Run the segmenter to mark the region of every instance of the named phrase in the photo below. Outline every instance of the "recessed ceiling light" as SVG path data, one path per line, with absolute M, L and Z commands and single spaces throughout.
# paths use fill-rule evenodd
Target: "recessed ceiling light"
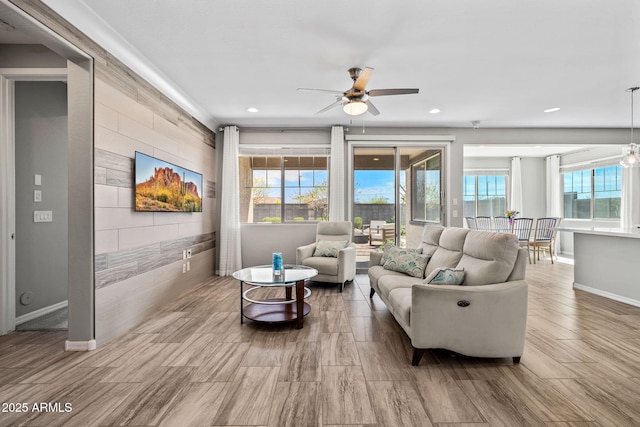
M 555 108 L 552 108 L 544 110 L 545 113 L 549 113 L 558 111 L 561 109 L 557 107 L 553 107 Z
M 254 107 L 251 107 L 246 110 L 251 113 L 255 113 L 258 112 L 258 109 Z
M 484 145 L 480 145 L 479 148 L 485 148 L 485 146 Z
M 441 110 L 437 108 L 434 108 L 429 111 L 430 114 L 436 114 L 441 112 Z
M 542 146 L 538 145 L 536 145 L 535 148 L 538 149 L 542 148 Z
M 378 157 L 374 157 L 373 160 L 375 161 L 379 161 L 379 158 Z

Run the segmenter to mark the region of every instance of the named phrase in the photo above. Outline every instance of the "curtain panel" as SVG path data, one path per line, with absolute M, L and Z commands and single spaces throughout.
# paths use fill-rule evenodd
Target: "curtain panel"
M 222 182 L 221 201 L 219 252 L 219 266 L 217 274 L 221 276 L 227 276 L 242 268 L 241 249 L 240 206 L 239 167 L 239 129 L 235 126 L 226 126 L 224 130 L 223 151 Z
M 522 181 L 521 162 L 521 157 L 513 157 L 511 160 L 511 174 L 510 179 L 511 183 L 510 200 L 509 210 L 514 210 L 523 213 Z
M 342 221 L 346 220 L 345 185 L 345 150 L 344 131 L 342 126 L 333 126 L 331 133 L 331 147 L 330 168 L 329 191 L 329 221 Z

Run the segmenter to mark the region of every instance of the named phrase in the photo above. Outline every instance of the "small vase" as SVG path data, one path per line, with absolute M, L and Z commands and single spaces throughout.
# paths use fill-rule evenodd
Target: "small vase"
M 272 255 L 273 272 L 275 276 L 280 276 L 282 273 L 283 268 L 283 264 L 282 253 L 277 252 Z

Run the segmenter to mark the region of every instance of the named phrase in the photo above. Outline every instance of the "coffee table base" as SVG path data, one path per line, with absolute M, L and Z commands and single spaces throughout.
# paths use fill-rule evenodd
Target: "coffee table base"
M 297 321 L 298 319 L 298 314 L 296 304 L 286 303 L 281 304 L 248 304 L 243 309 L 243 313 L 244 317 L 255 321 L 269 323 L 283 323 Z M 309 315 L 311 308 L 309 304 L 305 302 L 303 305 L 303 316 Z M 265 299 L 264 302 L 275 303 L 286 300 L 282 298 L 274 298 L 272 299 Z

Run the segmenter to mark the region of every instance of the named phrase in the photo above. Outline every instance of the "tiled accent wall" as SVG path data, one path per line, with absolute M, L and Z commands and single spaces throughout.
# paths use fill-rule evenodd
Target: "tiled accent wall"
M 95 250 L 96 322 L 98 338 L 104 340 L 113 337 L 154 311 L 157 307 L 185 290 L 185 283 L 195 284 L 204 280 L 215 272 L 215 187 L 215 148 L 204 142 L 201 134 L 180 127 L 103 81 L 95 79 L 95 145 L 94 156 Z M 203 211 L 191 213 L 173 212 L 135 212 L 134 207 L 134 162 L 135 150 L 203 174 Z M 182 274 L 182 253 L 183 249 L 191 249 L 193 256 L 189 260 L 192 271 Z M 172 271 L 168 277 L 176 277 L 173 282 L 152 273 L 160 269 Z M 139 292 L 156 302 L 152 305 L 140 299 Z M 101 297 L 107 295 L 118 296 L 117 300 Z M 113 316 L 118 317 L 118 326 L 114 327 Z

